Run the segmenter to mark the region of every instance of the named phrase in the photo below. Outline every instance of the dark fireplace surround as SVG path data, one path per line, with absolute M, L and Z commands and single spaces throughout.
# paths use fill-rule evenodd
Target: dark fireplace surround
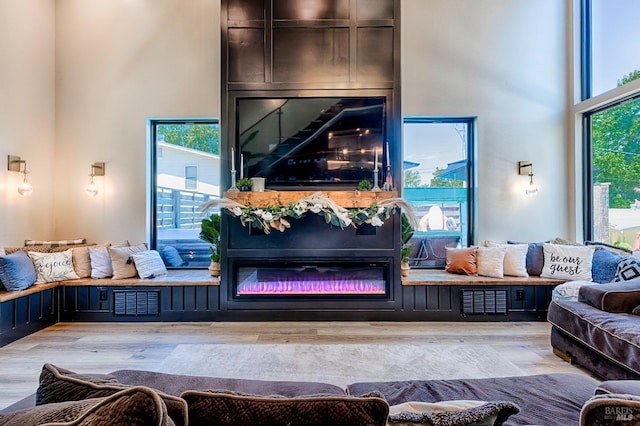
M 274 158 L 258 163 L 254 151 L 248 147 L 246 125 L 239 116 L 239 107 L 244 99 L 351 98 L 384 100 L 383 125 L 373 143 L 382 148 L 380 155 L 386 155 L 385 147 L 388 142 L 392 181 L 399 183 L 401 176 L 400 105 L 399 89 L 400 2 L 396 0 L 369 2 L 362 0 L 289 0 L 285 2 L 222 0 L 222 90 L 221 145 L 222 187 L 231 187 L 232 148 L 238 166 L 241 154 L 248 165 L 244 173 L 277 171 L 285 179 L 267 178 L 267 191 L 338 191 L 355 192 L 357 183 L 364 175 L 333 176 L 327 181 L 311 179 L 290 184 L 286 167 L 299 167 L 299 163 L 285 154 L 300 148 L 282 138 L 275 140 L 266 152 Z M 300 219 L 290 219 L 291 227 L 283 232 L 272 230 L 268 235 L 258 229 L 244 228 L 237 217 L 223 211 L 220 305 L 228 311 L 262 311 L 267 317 L 288 319 L 342 318 L 356 312 L 356 318 L 376 317 L 375 312 L 400 310 L 400 216 L 398 211 L 380 227 L 365 225 L 343 228 L 328 225 L 321 216 L 309 213 Z M 337 149 L 330 147 L 334 152 L 309 161 L 337 161 Z M 323 129 L 301 129 L 312 134 Z M 251 122 L 262 120 L 262 115 L 257 115 Z M 356 149 L 371 152 L 371 146 Z

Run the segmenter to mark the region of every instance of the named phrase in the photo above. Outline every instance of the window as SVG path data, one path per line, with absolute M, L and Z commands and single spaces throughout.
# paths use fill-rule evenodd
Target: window
M 185 166 L 185 189 L 197 189 L 197 166 Z
M 150 125 L 152 184 L 151 192 L 152 212 L 151 246 L 159 251 L 168 267 L 206 268 L 209 264 L 209 245 L 199 239 L 200 227 L 203 216 L 199 208 L 202 203 L 220 197 L 220 140 L 218 119 L 200 119 L 198 120 L 151 120 Z
M 636 0 L 583 0 L 583 50 L 583 100 L 599 95 L 633 79 L 632 73 L 639 72 L 640 64 L 637 59 L 640 55 L 640 28 L 637 24 L 640 17 L 640 2 Z
M 581 17 L 582 33 L 582 83 L 584 100 L 597 95 L 599 101 L 595 106 L 585 103 L 577 105 L 577 110 L 582 112 L 584 147 L 584 238 L 630 249 L 640 249 L 640 147 L 640 91 L 629 83 L 640 78 L 640 64 L 636 61 L 640 53 L 640 47 L 636 42 L 640 36 L 640 30 L 635 23 L 640 17 L 640 2 L 633 0 L 583 0 Z
M 473 146 L 473 130 L 474 118 L 443 118 L 409 117 L 404 119 L 403 136 L 404 165 L 403 196 L 413 207 L 420 224 L 414 235 L 411 262 L 413 267 L 445 267 L 445 247 L 467 246 L 473 241 L 472 230 Z

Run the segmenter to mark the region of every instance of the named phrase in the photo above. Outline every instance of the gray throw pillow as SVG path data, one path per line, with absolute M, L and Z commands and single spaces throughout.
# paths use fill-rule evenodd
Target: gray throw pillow
M 544 242 L 539 242 L 537 243 L 528 243 L 529 245 L 526 258 L 526 265 L 527 271 L 530 276 L 540 276 L 542 272 L 544 265 Z M 521 242 L 512 241 L 508 241 L 509 244 L 525 244 Z

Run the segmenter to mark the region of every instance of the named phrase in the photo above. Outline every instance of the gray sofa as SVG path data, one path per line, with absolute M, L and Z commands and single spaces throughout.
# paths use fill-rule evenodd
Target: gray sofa
M 552 324 L 551 343 L 555 353 L 568 361 L 577 363 L 605 379 L 640 379 L 640 277 L 627 281 L 598 285 L 587 285 L 580 287 L 577 301 L 567 300 L 553 300 L 550 304 L 548 312 L 548 320 Z
M 437 414 L 433 411 L 418 424 L 446 425 L 464 425 L 488 415 L 493 416 L 489 424 L 522 425 L 580 424 L 582 418 L 606 416 L 617 403 L 632 415 L 640 417 L 640 398 L 628 395 L 640 395 L 640 381 L 602 383 L 581 374 L 551 374 L 501 378 L 353 383 L 345 389 L 330 384 L 310 382 L 283 382 L 188 376 L 136 370 L 120 370 L 107 375 L 78 374 L 46 363 L 42 370 L 39 385 L 36 393 L 0 412 L 0 425 L 14 425 L 26 426 L 47 420 L 68 421 L 88 409 L 92 423 L 77 422 L 72 424 L 99 424 L 100 419 L 108 419 L 106 424 L 119 425 L 155 424 L 164 426 L 179 425 L 311 425 L 383 425 L 390 419 L 402 420 L 393 408 L 409 401 L 445 404 L 441 401 L 463 400 L 486 401 L 476 403 L 477 407 L 457 410 L 450 414 Z M 605 393 L 607 399 L 603 404 L 594 393 Z M 115 401 L 122 403 L 113 411 L 107 406 Z M 134 411 L 140 421 L 134 421 L 129 409 Z M 119 420 L 124 408 L 124 420 Z

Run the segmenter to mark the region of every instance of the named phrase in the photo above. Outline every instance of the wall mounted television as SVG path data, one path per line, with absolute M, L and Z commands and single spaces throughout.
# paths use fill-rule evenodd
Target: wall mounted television
M 265 177 L 267 188 L 281 189 L 307 187 L 329 188 L 338 187 L 355 188 L 361 180 L 373 180 L 375 151 L 378 151 L 378 168 L 381 176 L 386 156 L 386 98 L 382 96 L 364 97 L 298 97 L 236 98 L 236 143 L 243 158 L 245 177 Z

